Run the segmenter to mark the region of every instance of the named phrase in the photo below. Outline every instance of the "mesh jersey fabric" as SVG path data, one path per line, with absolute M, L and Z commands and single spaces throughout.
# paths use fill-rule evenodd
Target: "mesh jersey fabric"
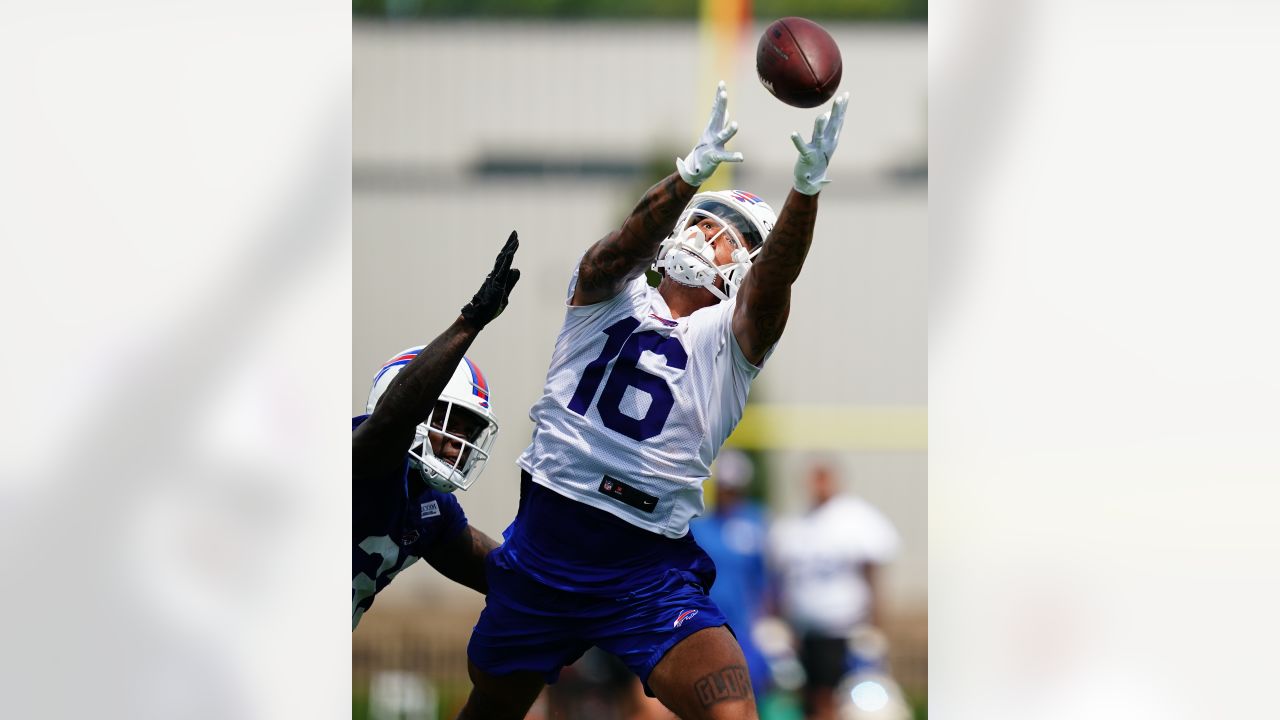
M 531 442 L 517 462 L 535 482 L 573 500 L 598 508 L 638 527 L 672 538 L 687 534 L 689 521 L 704 511 L 702 487 L 717 452 L 742 417 L 750 386 L 774 348 L 769 349 L 759 367 L 747 360 L 732 332 L 733 300 L 721 302 L 674 320 L 661 295 L 642 275 L 629 282 L 616 297 L 589 306 L 567 306 L 542 394 L 529 413 L 536 426 Z M 600 491 L 604 478 L 613 478 L 656 500 L 652 507 L 641 508 L 622 502 Z M 576 270 L 568 290 L 571 298 L 577 279 Z

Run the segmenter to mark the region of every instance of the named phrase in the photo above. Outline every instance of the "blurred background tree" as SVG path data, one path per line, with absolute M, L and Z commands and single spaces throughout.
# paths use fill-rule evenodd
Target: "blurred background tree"
M 403 19 L 424 18 L 581 19 L 691 19 L 697 15 L 699 3 L 689 0 L 651 0 L 641 3 L 620 3 L 613 0 L 353 0 L 353 15 L 358 18 L 380 18 Z M 789 16 L 801 16 L 818 20 L 923 21 L 927 20 L 927 0 L 754 0 L 752 11 L 755 18 L 773 18 Z

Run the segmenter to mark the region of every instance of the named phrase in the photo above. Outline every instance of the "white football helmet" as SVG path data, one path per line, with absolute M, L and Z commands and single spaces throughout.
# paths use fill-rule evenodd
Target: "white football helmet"
M 490 391 L 486 380 L 478 367 L 469 359 L 464 357 L 446 385 L 426 422 L 419 424 L 413 443 L 409 449 L 410 461 L 428 485 L 442 492 L 468 489 L 480 475 L 489 457 L 499 426 L 490 406 Z M 375 377 L 365 412 L 372 413 L 378 401 L 401 369 L 415 358 L 424 346 L 418 346 L 401 352 L 386 363 Z M 438 438 L 437 442 L 455 443 L 461 447 L 457 456 L 453 461 L 436 455 L 432 448 L 431 437 Z M 460 426 L 470 426 L 470 431 L 463 435 Z M 436 416 L 443 405 L 443 417 Z
M 776 222 L 777 216 L 771 207 L 756 195 L 740 190 L 702 192 L 695 195 L 678 220 L 671 234 L 662 242 L 654 267 L 681 284 L 693 287 L 704 287 L 722 301 L 733 297 Z M 713 243 L 723 235 L 734 245 L 731 263 L 716 265 Z M 720 228 L 709 237 L 699 225 L 708 218 Z M 725 291 L 715 286 L 716 277 L 723 279 Z

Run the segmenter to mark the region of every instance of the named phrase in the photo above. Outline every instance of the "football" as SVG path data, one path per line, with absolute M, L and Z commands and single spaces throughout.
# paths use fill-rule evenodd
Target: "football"
M 766 28 L 759 41 L 756 58 L 758 77 L 767 90 L 784 103 L 797 107 L 810 108 L 823 104 L 835 94 L 842 77 L 842 62 L 839 48 L 829 33 L 817 23 L 798 17 L 787 17 L 775 21 Z

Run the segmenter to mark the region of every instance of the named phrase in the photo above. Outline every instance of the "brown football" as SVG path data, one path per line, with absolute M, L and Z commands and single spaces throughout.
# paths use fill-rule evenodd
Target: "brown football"
M 842 76 L 842 62 L 839 48 L 829 33 L 818 24 L 804 18 L 788 17 L 775 21 L 766 28 L 758 43 L 756 63 L 759 79 L 769 92 L 783 102 L 796 107 L 811 108 L 823 104 L 835 94 Z

